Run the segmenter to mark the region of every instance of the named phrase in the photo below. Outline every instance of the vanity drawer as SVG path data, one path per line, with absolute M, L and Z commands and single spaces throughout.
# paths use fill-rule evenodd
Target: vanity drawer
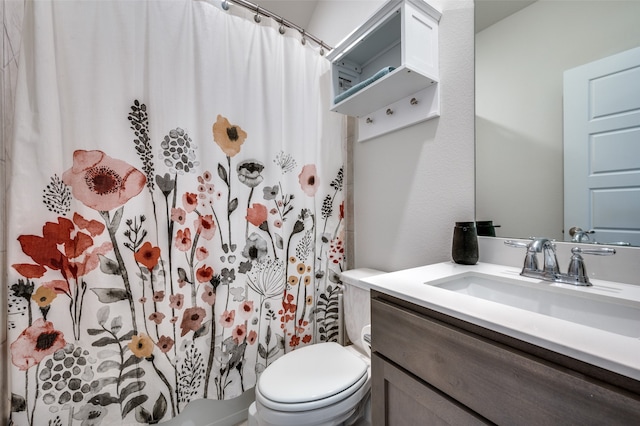
M 461 329 L 417 312 L 374 297 L 372 301 L 372 350 L 492 422 L 499 424 L 537 424 L 624 425 L 635 424 L 640 417 L 640 396 L 616 388 L 523 352 Z

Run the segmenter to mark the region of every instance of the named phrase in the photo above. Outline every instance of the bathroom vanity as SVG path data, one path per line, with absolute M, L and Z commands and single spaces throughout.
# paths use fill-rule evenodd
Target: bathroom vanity
M 507 425 L 530 424 L 628 425 L 637 423 L 640 416 L 640 329 L 633 326 L 623 335 L 573 322 L 576 316 L 559 319 L 551 312 L 563 310 L 545 295 L 539 297 L 538 306 L 543 305 L 542 313 L 505 305 L 497 295 L 494 302 L 485 295 L 479 297 L 471 291 L 473 277 L 494 277 L 502 284 L 531 286 L 533 290 L 550 284 L 518 277 L 517 268 L 483 264 L 467 266 L 445 263 L 372 277 L 372 403 L 374 424 L 450 424 L 454 425 L 493 424 Z M 640 309 L 638 286 L 594 281 L 594 287 L 583 294 L 564 285 L 556 286 L 562 297 L 582 297 L 587 301 L 619 304 L 621 310 Z M 470 288 L 462 292 L 440 287 L 452 276 L 463 276 Z M 619 300 L 606 296 L 607 292 L 616 294 Z M 602 313 L 592 312 L 597 317 Z

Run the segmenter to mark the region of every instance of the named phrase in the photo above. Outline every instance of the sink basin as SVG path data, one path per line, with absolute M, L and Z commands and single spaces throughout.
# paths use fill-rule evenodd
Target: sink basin
M 469 272 L 426 283 L 444 289 L 477 298 L 579 324 L 621 335 L 636 338 L 640 337 L 640 303 L 603 295 L 584 289 L 569 289 L 544 281 L 533 283 L 523 280 L 511 279 L 473 272 Z

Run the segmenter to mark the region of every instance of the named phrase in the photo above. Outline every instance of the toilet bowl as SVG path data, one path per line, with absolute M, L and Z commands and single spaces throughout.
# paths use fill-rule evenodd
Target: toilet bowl
M 369 328 L 370 316 L 369 286 L 361 279 L 382 273 L 371 269 L 355 269 L 343 273 L 341 277 L 344 285 L 343 296 L 345 328 L 351 344 L 346 347 L 334 342 L 320 343 L 300 348 L 281 357 L 267 367 L 260 376 L 255 388 L 256 400 L 249 408 L 248 426 L 309 426 L 370 425 L 370 349 L 362 335 Z

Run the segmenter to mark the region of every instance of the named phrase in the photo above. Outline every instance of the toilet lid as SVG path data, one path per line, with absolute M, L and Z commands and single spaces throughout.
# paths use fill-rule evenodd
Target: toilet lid
M 360 381 L 367 373 L 368 366 L 365 362 L 337 343 L 332 342 L 312 345 L 295 350 L 280 358 L 270 365 L 262 374 L 258 382 L 259 392 L 267 399 L 275 402 L 291 404 L 315 401 L 328 398 L 347 389 Z

